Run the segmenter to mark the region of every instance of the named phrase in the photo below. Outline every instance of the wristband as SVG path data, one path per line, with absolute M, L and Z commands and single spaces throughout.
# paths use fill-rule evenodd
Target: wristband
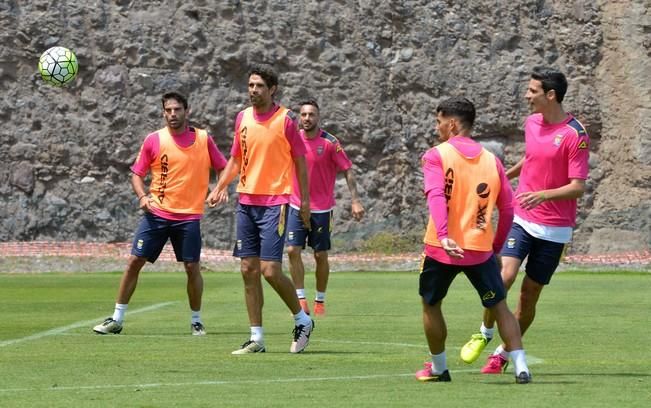
M 142 196 L 138 197 L 139 202 L 142 198 L 147 196 L 147 194 L 143 194 Z
M 546 201 L 546 197 L 544 193 L 545 192 L 540 192 L 539 197 L 543 200 L 541 201 Z

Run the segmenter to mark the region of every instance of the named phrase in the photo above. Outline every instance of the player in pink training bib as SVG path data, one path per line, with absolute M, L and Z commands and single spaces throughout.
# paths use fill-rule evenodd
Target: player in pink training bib
M 358 221 L 362 219 L 364 212 L 357 190 L 352 164 L 339 142 L 333 135 L 319 128 L 320 113 L 318 104 L 314 99 L 300 103 L 300 114 L 301 136 L 307 151 L 306 158 L 309 183 L 310 208 L 311 212 L 310 225 L 306 228 L 299 214 L 301 194 L 298 182 L 294 177 L 293 192 L 291 196 L 287 225 L 287 250 L 290 263 L 290 271 L 301 306 L 306 313 L 311 313 L 305 296 L 304 279 L 304 266 L 301 253 L 307 243 L 313 249 L 315 262 L 316 292 L 314 307 L 315 315 L 325 315 L 325 297 L 329 275 L 328 252 L 331 248 L 331 237 L 333 218 L 333 209 L 335 205 L 334 190 L 337 174 L 344 173 L 351 196 L 351 213 L 353 218 Z
M 532 72 L 525 97 L 532 113 L 525 121 L 525 156 L 506 173 L 509 179 L 519 177 L 514 206 L 514 221 L 501 252 L 502 262 L 501 275 L 507 290 L 512 286 L 522 262 L 527 258 L 524 277 L 515 314 L 523 335 L 533 322 L 537 303 L 543 289 L 550 281 L 561 259 L 565 244 L 571 240 L 577 209 L 577 201 L 586 191 L 585 181 L 588 177 L 589 137 L 582 124 L 561 106 L 567 89 L 567 80 L 563 73 L 553 68 L 537 68 Z M 494 334 L 494 318 L 486 309 L 480 330 L 461 350 L 462 359 L 469 364 L 477 359 Z M 509 354 L 500 344 L 480 372 L 488 374 L 499 374 L 505 370 Z

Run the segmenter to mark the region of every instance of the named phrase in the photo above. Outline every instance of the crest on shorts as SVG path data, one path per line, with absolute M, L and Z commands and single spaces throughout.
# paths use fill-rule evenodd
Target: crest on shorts
M 494 291 L 488 291 L 482 296 L 482 300 L 485 301 L 489 300 L 494 299 L 496 295 Z
M 511 237 L 512 238 L 508 238 L 507 243 L 507 248 L 512 249 L 515 247 L 516 243 L 516 239 Z

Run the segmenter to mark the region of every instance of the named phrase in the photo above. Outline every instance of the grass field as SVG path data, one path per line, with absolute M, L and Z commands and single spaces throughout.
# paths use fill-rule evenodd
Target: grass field
M 112 313 L 119 273 L 31 274 L 0 274 L 0 407 L 161 407 L 165 406 L 202 407 L 337 407 L 420 406 L 443 407 L 651 407 L 651 273 L 610 273 L 560 272 L 543 294 L 536 321 L 524 339 L 534 383 L 516 386 L 513 373 L 491 376 L 478 374 L 486 356 L 471 366 L 459 361 L 458 349 L 479 327 L 481 310 L 478 299 L 464 276 L 458 276 L 443 306 L 449 328 L 447 347 L 452 383 L 419 383 L 412 375 L 428 356 L 421 321 L 416 273 L 333 273 L 328 294 L 328 315 L 318 320 L 309 348 L 302 355 L 289 355 L 293 319 L 272 290 L 265 284 L 266 303 L 264 311 L 267 354 L 232 356 L 230 352 L 248 338 L 248 325 L 243 300 L 241 279 L 238 273 L 206 273 L 203 316 L 209 336 L 190 337 L 184 273 L 143 272 L 121 335 L 92 335 L 91 327 Z M 306 279 L 312 297 L 313 279 Z

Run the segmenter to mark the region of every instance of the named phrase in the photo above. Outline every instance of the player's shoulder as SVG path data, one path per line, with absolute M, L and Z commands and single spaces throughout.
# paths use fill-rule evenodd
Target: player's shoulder
M 540 113 L 533 113 L 528 116 L 527 116 L 525 120 L 525 124 L 532 124 L 539 125 L 539 126 L 543 124 L 543 115 Z
M 337 138 L 335 136 L 328 132 L 322 129 L 321 129 L 319 137 L 332 144 L 339 144 L 339 142 Z
M 421 157 L 421 162 L 429 161 L 430 162 L 434 160 L 440 159 L 440 148 L 443 143 L 440 144 L 429 148 Z
M 589 137 L 587 132 L 583 124 L 576 118 L 572 116 L 566 125 L 567 129 L 575 133 L 577 137 Z
M 253 107 L 249 106 L 239 111 L 236 115 L 236 120 L 242 120 L 245 115 L 248 114 L 252 116 L 253 114 Z
M 299 120 L 298 119 L 298 117 L 296 114 L 293 110 L 285 108 L 287 109 L 286 117 L 287 116 L 290 120 L 295 121 Z
M 160 137 L 160 133 L 165 130 L 165 128 L 161 128 L 146 135 L 144 139 L 145 142 L 150 141 L 158 141 Z

